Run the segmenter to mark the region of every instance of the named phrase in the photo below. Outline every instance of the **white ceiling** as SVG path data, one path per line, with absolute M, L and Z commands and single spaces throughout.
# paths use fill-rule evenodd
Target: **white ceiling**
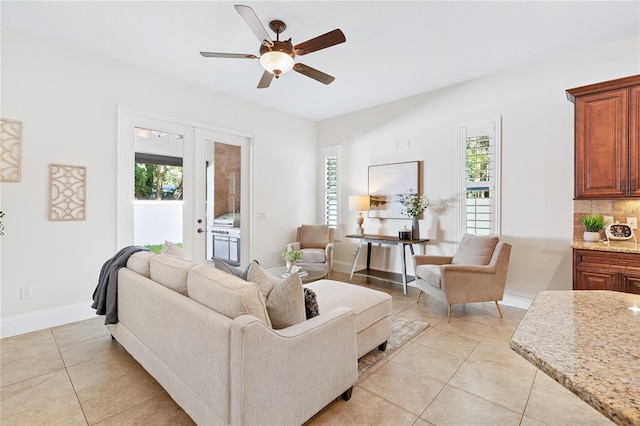
M 259 42 L 232 6 L 238 2 L 214 1 L 69 1 L 13 1 L 1 0 L 1 23 L 235 96 L 314 120 L 332 117 L 579 50 L 640 35 L 640 1 L 504 1 L 500 2 L 470 1 L 238 1 L 252 7 L 266 28 L 272 19 L 282 19 L 288 26 L 282 36 L 296 44 L 337 28 L 345 33 L 348 42 L 295 59 L 336 77 L 334 82 L 327 86 L 295 72 L 284 75 L 267 89 L 256 89 L 262 70 L 258 60 L 202 58 L 198 51 L 205 51 L 258 54 Z

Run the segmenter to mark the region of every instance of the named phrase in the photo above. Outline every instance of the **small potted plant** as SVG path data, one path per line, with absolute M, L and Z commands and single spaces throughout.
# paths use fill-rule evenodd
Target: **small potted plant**
M 294 267 L 296 266 L 296 262 L 302 259 L 303 252 L 300 250 L 288 249 L 284 251 L 283 250 L 282 257 L 286 262 L 288 272 L 289 271 Z
M 586 241 L 591 241 L 591 242 L 600 240 L 600 230 L 604 228 L 605 221 L 603 216 L 595 213 L 587 215 L 583 217 L 582 222 L 586 229 L 583 235 L 583 239 Z

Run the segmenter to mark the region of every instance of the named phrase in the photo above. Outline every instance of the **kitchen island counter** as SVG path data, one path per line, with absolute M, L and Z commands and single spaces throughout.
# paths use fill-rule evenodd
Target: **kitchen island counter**
M 539 293 L 511 339 L 510 346 L 515 351 L 617 424 L 626 425 L 640 425 L 640 295 L 609 291 L 544 291 Z

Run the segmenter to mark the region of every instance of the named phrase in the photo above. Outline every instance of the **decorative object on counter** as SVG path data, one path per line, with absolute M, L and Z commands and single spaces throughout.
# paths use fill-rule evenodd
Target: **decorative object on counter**
M 302 259 L 303 251 L 299 250 L 288 249 L 282 252 L 282 257 L 286 262 L 287 271 L 296 272 L 292 269 L 297 267 L 296 262 Z
M 603 229 L 605 224 L 604 216 L 594 213 L 587 215 L 583 217 L 582 222 L 586 229 L 583 235 L 583 239 L 586 241 L 600 241 L 600 236 L 599 231 Z
M 49 205 L 49 221 L 66 221 L 85 220 L 86 216 L 85 198 L 86 196 L 86 175 L 87 171 L 86 167 L 80 166 L 53 164 L 49 164 L 49 171 L 50 190 Z
M 410 240 L 412 236 L 412 234 L 410 230 L 405 226 L 403 230 L 399 231 L 399 239 L 402 240 Z
M 607 238 L 607 243 L 610 243 L 611 240 L 628 240 L 633 239 L 637 245 L 637 240 L 635 234 L 632 229 L 630 225 L 626 224 L 622 224 L 617 221 L 611 224 L 610 224 L 605 227 L 605 234 Z
M 419 197 L 417 193 L 407 192 L 401 196 L 401 203 L 403 207 L 402 213 L 412 218 L 412 230 L 411 238 L 416 239 L 420 239 L 419 220 L 419 216 L 429 207 L 429 201 L 423 193 Z
M 370 200 L 369 195 L 350 195 L 349 198 L 349 211 L 358 211 L 357 221 L 358 227 L 356 230 L 356 235 L 364 235 L 364 230 L 362 226 L 364 219 L 362 212 L 369 210 Z

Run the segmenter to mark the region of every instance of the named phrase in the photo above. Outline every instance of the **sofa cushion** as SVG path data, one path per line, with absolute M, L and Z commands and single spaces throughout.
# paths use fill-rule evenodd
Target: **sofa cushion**
M 360 332 L 375 323 L 381 319 L 390 315 L 392 311 L 392 299 L 390 295 L 386 293 L 352 284 L 324 279 L 314 282 L 305 284 L 304 287 L 309 288 L 315 292 L 317 296 L 317 301 L 321 312 L 326 313 L 340 306 L 352 308 L 355 312 L 356 316 L 356 331 Z
M 300 243 L 302 248 L 320 248 L 324 249 L 329 242 L 329 227 L 326 225 L 302 225 L 300 229 Z
M 253 282 L 257 284 L 265 300 L 267 300 L 271 292 L 276 285 L 281 281 L 279 278 L 272 275 L 263 270 L 257 261 L 254 260 L 249 266 L 247 277 L 247 281 Z
M 140 251 L 135 253 L 130 256 L 127 262 L 126 267 L 137 273 L 146 277 L 146 278 L 150 278 L 150 259 L 156 256 L 156 254 L 150 251 Z
M 167 254 L 175 256 L 187 260 L 192 260 L 188 252 L 171 242 L 165 240 L 165 241 L 161 250 L 161 254 Z
M 166 254 L 160 254 L 149 259 L 150 271 L 150 278 L 154 281 L 182 294 L 187 296 L 187 274 L 190 269 L 197 265 L 196 263 L 174 256 Z
M 442 269 L 440 265 L 434 265 L 427 264 L 423 265 L 418 265 L 415 270 L 416 276 L 424 281 L 437 288 L 442 288 L 441 281 L 441 273 Z
M 273 288 L 270 293 L 267 300 L 267 310 L 274 329 L 282 329 L 297 324 L 306 320 L 305 304 L 302 283 L 298 274 L 291 274 L 277 283 Z
M 188 297 L 231 319 L 244 315 L 253 315 L 267 324 L 271 325 L 265 302 L 258 287 L 255 283 L 245 281 L 233 275 L 229 274 L 207 265 L 202 264 L 196 266 L 189 271 L 187 280 L 188 288 Z
M 477 236 L 469 234 L 465 234 L 462 239 L 460 244 L 452 260 L 451 264 L 472 265 L 486 265 L 490 263 L 494 250 L 499 240 L 498 237 Z
M 308 248 L 303 250 L 303 255 L 300 261 L 302 263 L 325 263 L 326 259 L 325 248 L 320 249 L 314 248 Z

